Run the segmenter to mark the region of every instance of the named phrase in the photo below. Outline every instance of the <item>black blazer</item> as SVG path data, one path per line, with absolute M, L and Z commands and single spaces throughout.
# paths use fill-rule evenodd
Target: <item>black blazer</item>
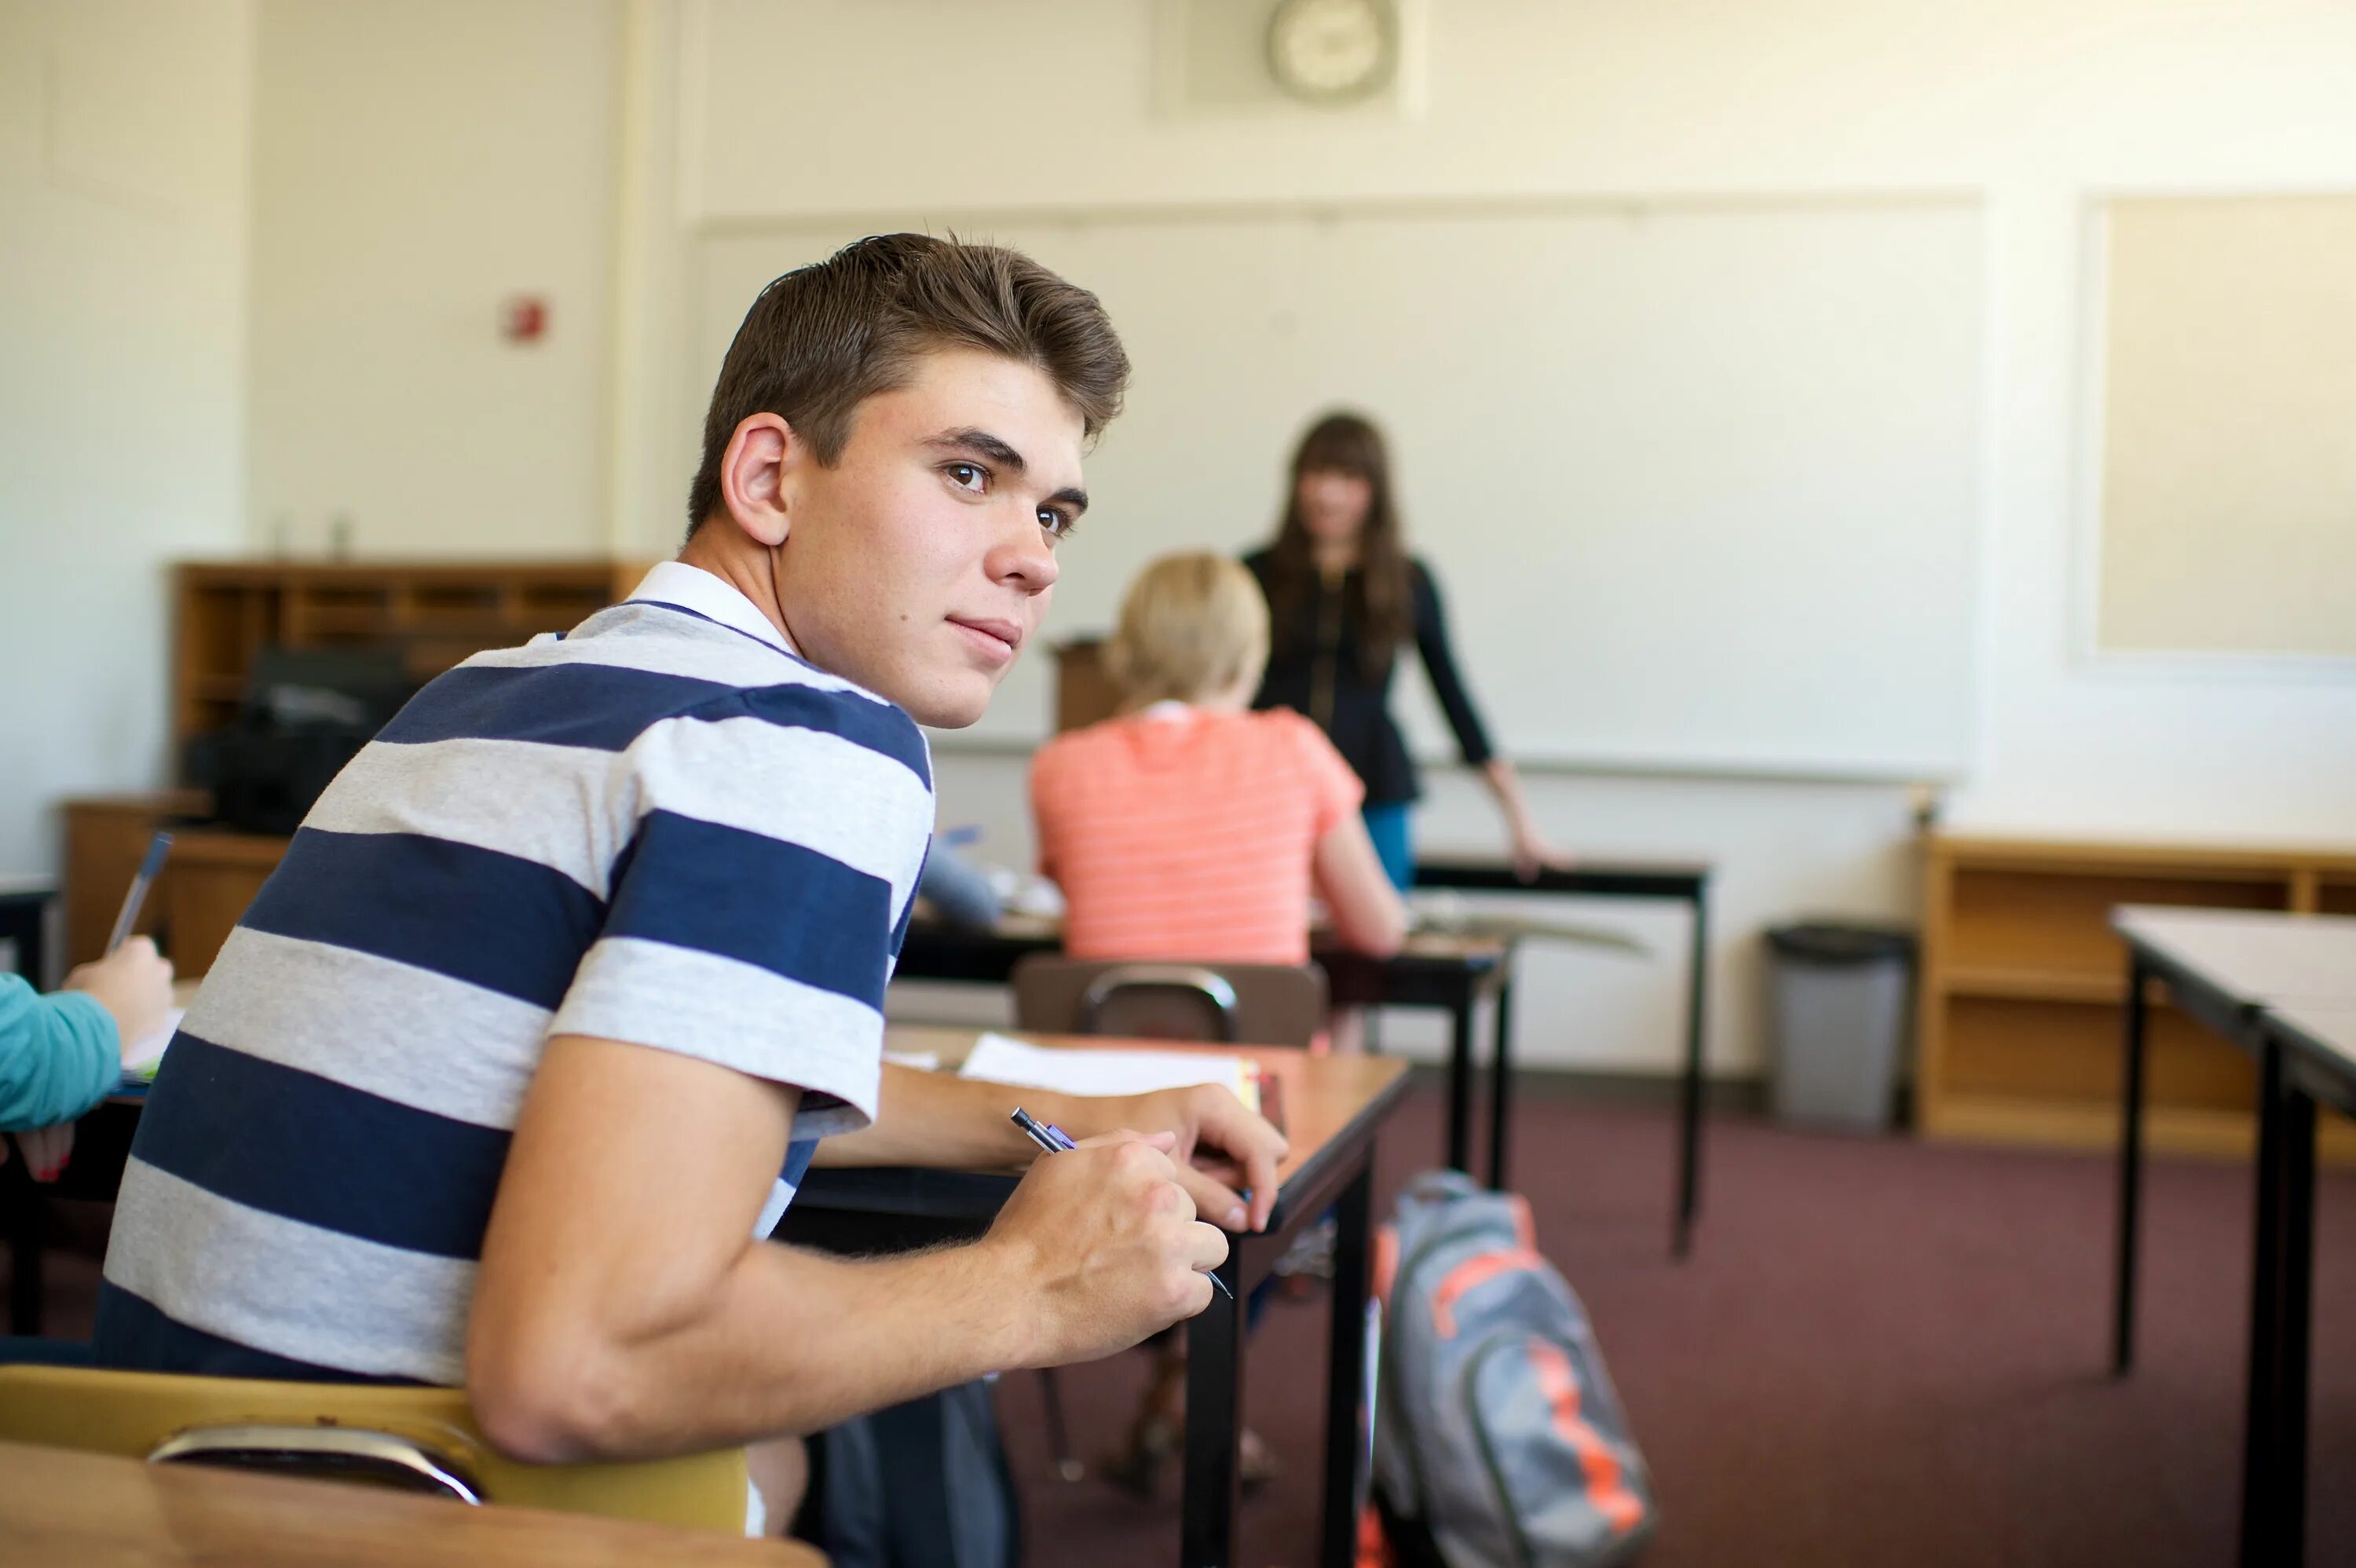
M 1289 707 L 1316 720 L 1366 786 L 1367 805 L 1410 802 L 1419 795 L 1416 770 L 1387 704 L 1396 657 L 1376 681 L 1366 678 L 1359 654 L 1360 627 L 1353 609 L 1355 570 L 1336 594 L 1321 581 L 1287 625 L 1272 625 L 1272 654 L 1254 707 Z M 1463 688 L 1449 645 L 1440 595 L 1428 568 L 1419 560 L 1409 561 L 1413 639 L 1467 763 L 1478 766 L 1494 755 L 1485 731 Z M 1269 589 L 1270 551 L 1263 549 L 1243 558 L 1266 593 Z

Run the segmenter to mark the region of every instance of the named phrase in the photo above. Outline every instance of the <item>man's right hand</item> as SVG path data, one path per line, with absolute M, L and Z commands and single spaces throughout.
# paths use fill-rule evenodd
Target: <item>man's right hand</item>
M 1076 1149 L 1036 1159 L 981 1243 L 1003 1262 L 1035 1309 L 1027 1364 L 1048 1367 L 1095 1359 L 1136 1344 L 1152 1333 L 1204 1310 L 1214 1288 L 1204 1272 L 1226 1261 L 1228 1239 L 1215 1226 L 1201 1222 L 1169 1154 L 1173 1135 L 1122 1133 L 1087 1139 Z

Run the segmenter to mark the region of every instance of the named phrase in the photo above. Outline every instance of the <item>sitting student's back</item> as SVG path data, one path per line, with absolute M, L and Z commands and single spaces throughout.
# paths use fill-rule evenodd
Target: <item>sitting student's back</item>
M 1291 711 L 1248 709 L 1267 651 L 1266 606 L 1249 575 L 1226 558 L 1204 554 L 1170 557 L 1151 566 L 1130 589 L 1107 661 L 1128 708 L 1119 717 L 1055 739 L 1035 756 L 1031 784 L 1043 870 L 1062 887 L 1067 904 L 1065 945 L 1073 957 L 1297 964 L 1308 959 L 1312 888 L 1324 898 L 1344 941 L 1379 953 L 1398 946 L 1405 916 L 1381 873 L 1357 814 L 1363 785 L 1314 724 Z

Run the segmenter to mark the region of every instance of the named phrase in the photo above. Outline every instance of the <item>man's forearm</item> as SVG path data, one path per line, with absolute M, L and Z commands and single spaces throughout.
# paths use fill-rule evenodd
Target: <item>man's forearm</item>
M 468 1386 L 494 1442 L 522 1458 L 549 1462 L 644 1458 L 735 1445 L 774 1435 L 819 1430 L 852 1415 L 1025 1363 L 1030 1352 L 1023 1293 L 989 1247 L 976 1244 L 893 1258 L 851 1261 L 767 1243 L 753 1243 L 691 1317 L 605 1344 L 540 1347 L 559 1367 L 527 1354 L 521 1371 L 538 1385 L 528 1395 L 482 1382 L 515 1373 L 516 1358 L 476 1359 Z M 567 1390 L 562 1403 L 551 1408 L 549 1379 Z
M 1018 1104 L 1043 1121 L 1083 1121 L 1094 1131 L 1094 1119 L 1077 1116 L 1075 1097 L 1045 1090 L 1023 1089 L 886 1064 L 884 1068 L 875 1122 L 861 1132 L 822 1139 L 812 1160 L 815 1165 L 842 1167 L 905 1166 L 966 1168 L 1021 1168 L 1028 1165 L 1037 1150 L 1012 1125 L 1008 1115 Z

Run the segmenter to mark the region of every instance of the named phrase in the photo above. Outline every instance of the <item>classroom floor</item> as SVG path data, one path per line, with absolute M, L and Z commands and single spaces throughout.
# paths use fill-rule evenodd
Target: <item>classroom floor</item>
M 2114 1167 L 2099 1157 L 1798 1135 L 1748 1118 L 1719 1118 L 1708 1143 L 1708 1210 L 1688 1264 L 1666 1258 L 1669 1115 L 1555 1099 L 1533 1086 L 1516 1120 L 1517 1177 L 1537 1211 L 1541 1243 L 1585 1297 L 1656 1479 L 1664 1519 L 1646 1568 L 2208 1568 L 2233 1561 L 2239 1477 L 2251 1194 L 2248 1170 L 2233 1164 L 2157 1160 L 2149 1172 L 2140 1370 L 2125 1384 L 2105 1376 Z M 2356 1173 L 2325 1177 L 2319 1215 L 2308 1564 L 2356 1564 L 2356 1489 L 2332 1483 L 2356 1467 Z M 1289 1474 L 1246 1505 L 1246 1563 L 1298 1568 L 1313 1561 L 1316 1446 L 1324 1360 L 1323 1302 L 1274 1309 L 1251 1354 L 1251 1419 L 1291 1465 Z M 1175 1498 L 1142 1506 L 1092 1477 L 1068 1485 L 1054 1478 L 1040 1432 L 1037 1379 L 1018 1375 L 1001 1384 L 1001 1406 L 1036 1563 L 1157 1563 L 1175 1555 Z M 1145 1375 L 1134 1353 L 1064 1374 L 1065 1395 L 1084 1456 L 1114 1442 Z M 1438 1149 L 1439 1102 L 1419 1091 L 1385 1140 L 1382 1200 Z M 66 1256 L 51 1271 L 52 1332 L 87 1325 L 95 1265 Z

